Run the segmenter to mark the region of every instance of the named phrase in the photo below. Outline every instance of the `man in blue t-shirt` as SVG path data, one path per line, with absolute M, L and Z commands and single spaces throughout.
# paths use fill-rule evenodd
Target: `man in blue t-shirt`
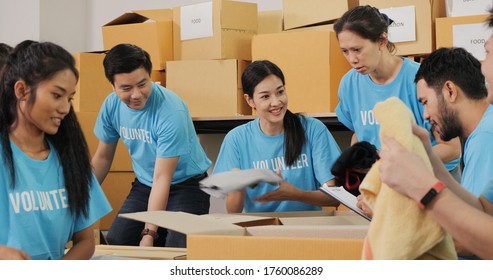
M 152 66 L 149 54 L 138 46 L 121 43 L 110 50 L 104 60 L 105 74 L 114 90 L 105 100 L 99 113 L 94 130 L 95 134 L 100 140 L 97 150 L 92 160 L 92 164 L 99 182 L 103 181 L 109 170 L 115 153 L 118 139 L 122 140 L 129 152 L 136 177 L 129 194 L 118 213 L 162 210 L 187 212 L 199 215 L 208 213 L 210 204 L 209 195 L 199 189 L 199 181 L 207 176 L 206 172 L 211 164 L 199 142 L 186 104 L 173 92 L 151 81 L 150 76 Z M 107 235 L 108 243 L 117 245 L 186 247 L 186 235 L 163 229 L 153 225 L 116 217 Z
M 427 147 L 428 154 L 432 162 L 435 178 L 428 172 L 423 172 L 422 167 L 416 161 L 400 151 L 398 146 L 393 140 L 385 140 L 388 150 L 380 152 L 382 165 L 380 169 L 383 182 L 395 189 L 406 194 L 434 213 L 439 212 L 433 215 L 442 226 L 451 233 L 456 241 L 456 249 L 460 258 L 475 259 L 474 253 L 484 257 L 488 256 L 472 243 L 473 226 L 466 220 L 481 222 L 484 216 L 478 214 L 476 209 L 465 207 L 464 202 L 489 214 L 493 213 L 491 175 L 493 164 L 493 107 L 487 100 L 488 93 L 485 84 L 485 78 L 481 72 L 481 63 L 463 48 L 443 48 L 435 51 L 423 61 L 416 75 L 418 98 L 425 108 L 425 117 L 444 141 L 459 136 L 464 143 L 464 170 L 462 178 L 462 186 L 458 184 L 447 175 L 443 166 L 437 163 L 437 156 Z M 460 217 L 460 223 L 468 226 L 457 226 L 443 211 L 444 206 L 453 210 L 454 215 Z M 436 188 L 440 185 L 447 186 L 452 192 Z M 423 140 L 422 132 L 416 129 L 415 133 Z M 429 145 L 429 141 L 424 141 L 425 147 Z M 445 184 L 440 184 L 437 179 L 441 180 Z M 475 238 L 483 238 L 474 234 Z

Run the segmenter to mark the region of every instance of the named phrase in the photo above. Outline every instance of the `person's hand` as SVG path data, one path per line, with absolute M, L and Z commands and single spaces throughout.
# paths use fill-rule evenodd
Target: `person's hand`
M 154 243 L 154 238 L 150 235 L 144 235 L 141 240 L 139 246 L 146 247 L 153 247 Z
M 295 186 L 291 184 L 284 180 L 281 180 L 280 184 L 279 182 L 279 187 L 275 190 L 267 193 L 259 197 L 255 198 L 255 201 L 264 203 L 272 201 L 274 201 L 296 200 L 295 198 L 299 196 L 303 191 L 299 189 Z M 277 175 L 282 178 L 279 168 L 277 171 Z
M 356 204 L 358 208 L 362 210 L 365 215 L 371 218 L 372 218 L 373 212 L 371 208 L 369 206 L 364 199 L 363 194 L 362 196 L 361 194 L 357 196 L 357 204 Z
M 0 259 L 9 260 L 29 260 L 31 259 L 27 253 L 23 251 L 11 247 L 5 246 L 1 246 L 0 244 Z
M 424 161 L 417 155 L 408 151 L 401 145 L 393 139 L 388 137 L 382 137 L 382 143 L 386 145 L 388 149 L 382 149 L 380 152 L 380 164 L 379 168 L 381 181 L 400 193 L 408 196 L 417 201 L 420 199 L 423 192 L 420 188 L 428 188 L 434 184 L 437 180 L 426 167 Z
M 415 135 L 421 140 L 428 155 L 430 155 L 433 151 L 430 138 L 429 132 L 425 129 L 421 127 L 416 124 L 412 124 L 412 131 L 414 135 Z M 444 141 L 438 136 L 440 135 L 435 135 L 435 133 L 433 133 L 438 143 Z

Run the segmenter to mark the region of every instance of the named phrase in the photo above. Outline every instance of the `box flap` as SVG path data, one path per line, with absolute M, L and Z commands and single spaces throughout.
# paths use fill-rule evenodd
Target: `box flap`
M 147 21 L 148 19 L 147 17 L 140 15 L 136 13 L 126 13 L 122 15 L 102 26 L 108 26 L 124 24 L 141 23 Z
M 158 211 L 143 211 L 145 212 L 140 212 L 124 214 L 119 214 L 119 217 L 150 223 L 158 226 L 176 231 L 185 234 L 194 234 L 210 232 L 214 232 L 227 231 L 232 233 L 243 234 L 244 230 L 241 226 L 234 225 L 227 221 L 217 220 L 213 221 L 209 218 L 205 218 L 198 215 L 182 212 Z
M 281 223 L 286 226 L 287 225 L 301 225 L 305 226 L 312 225 L 369 225 L 369 221 L 359 216 L 356 215 L 352 216 L 336 216 L 314 217 L 288 217 L 280 218 Z
M 273 219 L 273 217 L 262 216 L 244 215 L 238 213 L 238 214 L 215 213 L 214 213 L 210 214 L 202 215 L 200 216 L 205 219 L 209 219 L 213 221 L 218 221 L 227 222 L 231 224 L 236 224 L 240 223 L 256 221 L 269 220 L 269 221 Z
M 278 218 L 287 217 L 317 217 L 332 216 L 339 215 L 340 211 L 329 210 L 327 211 L 323 210 L 321 211 L 304 211 L 282 212 L 261 212 L 243 213 L 236 214 L 239 215 L 251 216 L 266 217 L 274 217 Z
M 134 12 L 149 19 L 151 19 L 157 21 L 172 21 L 173 19 L 173 13 L 172 9 L 155 9 L 151 10 L 135 10 Z
M 126 13 L 114 19 L 108 23 L 103 26 L 108 26 L 124 24 L 128 24 L 141 23 L 145 22 L 150 19 L 156 21 L 172 21 L 173 18 L 172 9 L 156 9 L 152 10 L 136 10 L 132 12 Z

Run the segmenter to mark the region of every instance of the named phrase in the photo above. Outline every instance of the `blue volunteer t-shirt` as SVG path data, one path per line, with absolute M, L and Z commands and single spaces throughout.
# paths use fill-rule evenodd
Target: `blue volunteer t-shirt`
M 461 183 L 464 187 L 476 196 L 480 195 L 491 176 L 491 171 L 493 167 L 493 105 L 489 105 L 477 127 L 474 130 L 468 137 L 464 145 L 464 166 Z
M 227 134 L 222 144 L 213 173 L 225 172 L 237 168 L 244 170 L 249 169 L 269 169 L 275 172 L 280 168 L 283 179 L 302 190 L 309 191 L 317 190 L 322 184 L 334 178 L 330 171 L 333 164 L 341 153 L 338 145 L 323 123 L 314 118 L 300 116 L 305 132 L 307 142 L 303 147 L 301 154 L 296 162 L 290 166 L 285 163 L 284 154 L 284 134 L 273 136 L 267 136 L 261 130 L 258 118 L 232 130 Z M 320 210 L 321 207 L 294 201 L 285 201 L 262 203 L 254 201 L 254 199 L 268 192 L 275 190 L 279 186 L 266 183 L 260 183 L 254 188 L 247 188 L 244 203 L 244 212 L 271 212 Z
M 339 121 L 356 134 L 358 141 L 366 141 L 376 146 L 377 150 L 381 150 L 381 143 L 379 137 L 380 126 L 373 114 L 373 109 L 376 103 L 384 101 L 391 97 L 396 97 L 403 101 L 412 112 L 418 125 L 427 129 L 430 133 L 430 138 L 433 146 L 437 144 L 436 140 L 431 132 L 431 125 L 424 118 L 424 108 L 417 98 L 417 90 L 414 81 L 415 76 L 420 64 L 403 57 L 404 62 L 398 74 L 394 80 L 388 84 L 382 85 L 374 83 L 371 79 L 370 75 L 361 75 L 352 68 L 341 80 L 338 92 L 339 102 L 335 110 Z M 445 164 L 448 170 L 453 170 L 459 163 L 460 157 Z
M 211 164 L 199 142 L 186 104 L 173 92 L 155 83 L 152 83 L 152 91 L 144 108 L 137 110 L 131 109 L 119 99 L 115 92 L 111 93 L 105 100 L 99 113 L 94 130 L 95 135 L 104 143 L 115 143 L 120 137 L 127 148 L 131 157 L 133 169 L 139 181 L 148 186 L 152 186 L 156 158 L 180 157 L 171 183 L 175 184 L 207 171 Z
M 483 189 L 481 194 L 491 203 L 493 203 L 493 178 L 492 176 L 486 185 Z
M 63 169 L 54 148 L 50 142 L 50 154 L 46 160 L 34 160 L 22 152 L 15 144 L 11 142 L 16 176 L 15 187 L 12 188 L 11 176 L 3 157 L 0 157 L 0 183 L 1 187 L 0 196 L 0 244 L 16 248 L 25 251 L 34 259 L 59 259 L 63 257 L 67 242 L 72 239 L 73 234 L 93 225 L 98 220 L 110 212 L 112 209 L 94 175 L 90 188 L 89 216 L 76 218 L 70 212 L 63 174 Z

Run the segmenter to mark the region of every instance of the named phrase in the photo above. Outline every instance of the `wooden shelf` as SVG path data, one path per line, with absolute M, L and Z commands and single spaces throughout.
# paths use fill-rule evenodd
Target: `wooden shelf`
M 198 117 L 192 118 L 197 134 L 224 134 L 228 132 L 232 129 L 238 126 L 248 122 L 256 118 L 258 116 L 253 116 L 242 116 L 220 117 Z M 338 120 L 335 113 L 320 113 L 314 114 L 305 114 L 318 119 L 322 121 L 330 131 L 347 131 L 348 129 L 341 123 Z

